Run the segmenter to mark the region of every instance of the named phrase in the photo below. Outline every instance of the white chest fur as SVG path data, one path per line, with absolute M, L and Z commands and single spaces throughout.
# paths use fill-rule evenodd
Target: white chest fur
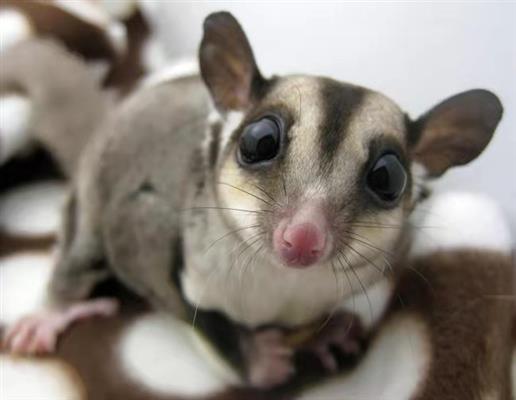
M 331 273 L 326 274 L 311 270 L 301 271 L 283 271 L 258 259 L 244 270 L 242 265 L 212 271 L 190 264 L 183 275 L 183 285 L 186 296 L 191 303 L 197 305 L 202 309 L 213 309 L 225 312 L 232 319 L 251 327 L 269 323 L 277 323 L 292 326 L 310 322 L 335 306 L 338 300 L 335 284 L 335 280 Z
M 258 245 L 242 253 L 242 247 L 239 240 L 224 238 L 210 248 L 211 244 L 229 230 L 217 216 L 209 215 L 207 224 L 203 224 L 202 236 L 194 227 L 187 230 L 185 234 L 185 266 L 181 277 L 184 294 L 191 304 L 205 310 L 215 310 L 223 312 L 233 320 L 251 327 L 274 323 L 286 326 L 296 326 L 312 322 L 337 308 L 349 308 L 349 311 L 359 311 L 360 307 L 354 310 L 356 303 L 348 300 L 356 296 L 358 304 L 364 289 L 357 280 L 363 283 L 378 279 L 376 268 L 363 266 L 356 270 L 353 274 L 348 271 L 347 276 L 341 272 L 334 273 L 331 265 L 321 265 L 301 270 L 288 268 L 273 264 L 265 254 L 265 250 L 258 251 Z M 389 292 L 381 300 L 373 302 L 372 307 L 383 309 L 389 297 Z M 369 303 L 363 312 L 371 313 Z

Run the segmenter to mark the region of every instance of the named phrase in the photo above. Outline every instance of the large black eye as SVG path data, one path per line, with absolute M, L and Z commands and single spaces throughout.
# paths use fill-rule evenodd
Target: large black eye
M 239 144 L 240 156 L 243 163 L 252 164 L 272 159 L 277 155 L 280 147 L 280 123 L 271 117 L 265 117 L 258 121 L 250 124 L 245 128 L 241 136 Z
M 369 172 L 367 178 L 367 185 L 382 201 L 391 203 L 398 199 L 405 187 L 407 179 L 407 175 L 404 168 L 397 157 L 393 154 L 388 153 L 379 158 Z

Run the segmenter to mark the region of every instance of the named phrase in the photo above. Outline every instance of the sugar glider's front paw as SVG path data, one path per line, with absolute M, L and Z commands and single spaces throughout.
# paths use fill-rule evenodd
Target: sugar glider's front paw
M 291 378 L 295 371 L 293 361 L 293 350 L 287 345 L 284 334 L 281 330 L 271 328 L 253 333 L 247 342 L 246 348 L 244 352 L 247 369 L 247 378 L 250 385 L 256 388 L 263 389 L 270 389 L 285 383 Z
M 316 334 L 308 341 L 299 348 L 299 351 L 310 353 L 316 357 L 324 368 L 329 372 L 333 373 L 338 371 L 339 366 L 338 361 L 338 355 L 344 356 L 357 356 L 362 352 L 363 348 L 364 331 L 360 322 L 356 317 L 349 313 L 343 312 L 339 312 L 332 316 Z
M 2 341 L 2 347 L 8 351 L 17 354 L 33 355 L 34 354 L 46 354 L 55 352 L 58 338 L 63 333 L 75 322 L 99 316 L 108 317 L 116 314 L 118 307 L 118 301 L 110 298 L 101 298 L 73 304 L 63 309 L 57 310 L 46 310 L 35 313 L 22 318 L 11 327 L 8 328 Z

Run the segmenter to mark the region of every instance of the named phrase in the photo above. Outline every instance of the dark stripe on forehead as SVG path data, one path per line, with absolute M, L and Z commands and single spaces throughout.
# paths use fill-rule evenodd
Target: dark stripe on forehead
M 220 122 L 215 122 L 211 127 L 211 134 L 209 146 L 209 153 L 208 158 L 209 158 L 208 162 L 210 169 L 213 169 L 216 163 L 218 157 L 220 140 L 220 136 L 222 127 Z
M 363 100 L 366 92 L 363 88 L 342 83 L 329 79 L 322 79 L 321 84 L 322 113 L 323 112 L 321 124 L 319 132 L 320 138 L 320 151 L 321 167 L 323 171 L 327 171 L 331 167 L 332 163 L 345 136 L 347 128 L 353 114 L 358 108 Z

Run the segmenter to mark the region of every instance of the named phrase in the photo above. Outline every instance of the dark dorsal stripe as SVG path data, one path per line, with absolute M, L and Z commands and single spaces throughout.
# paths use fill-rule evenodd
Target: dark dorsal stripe
M 355 86 L 340 83 L 330 79 L 322 79 L 321 94 L 323 113 L 319 134 L 320 136 L 320 151 L 321 167 L 323 171 L 327 171 L 330 167 L 338 151 L 340 144 L 343 140 L 348 126 L 354 111 L 359 107 L 365 95 L 365 89 Z
M 220 139 L 221 134 L 222 126 L 220 122 L 215 122 L 211 127 L 211 132 L 209 146 L 209 152 L 208 156 L 209 160 L 208 159 L 209 168 L 212 169 L 214 168 L 217 161 L 219 151 Z

